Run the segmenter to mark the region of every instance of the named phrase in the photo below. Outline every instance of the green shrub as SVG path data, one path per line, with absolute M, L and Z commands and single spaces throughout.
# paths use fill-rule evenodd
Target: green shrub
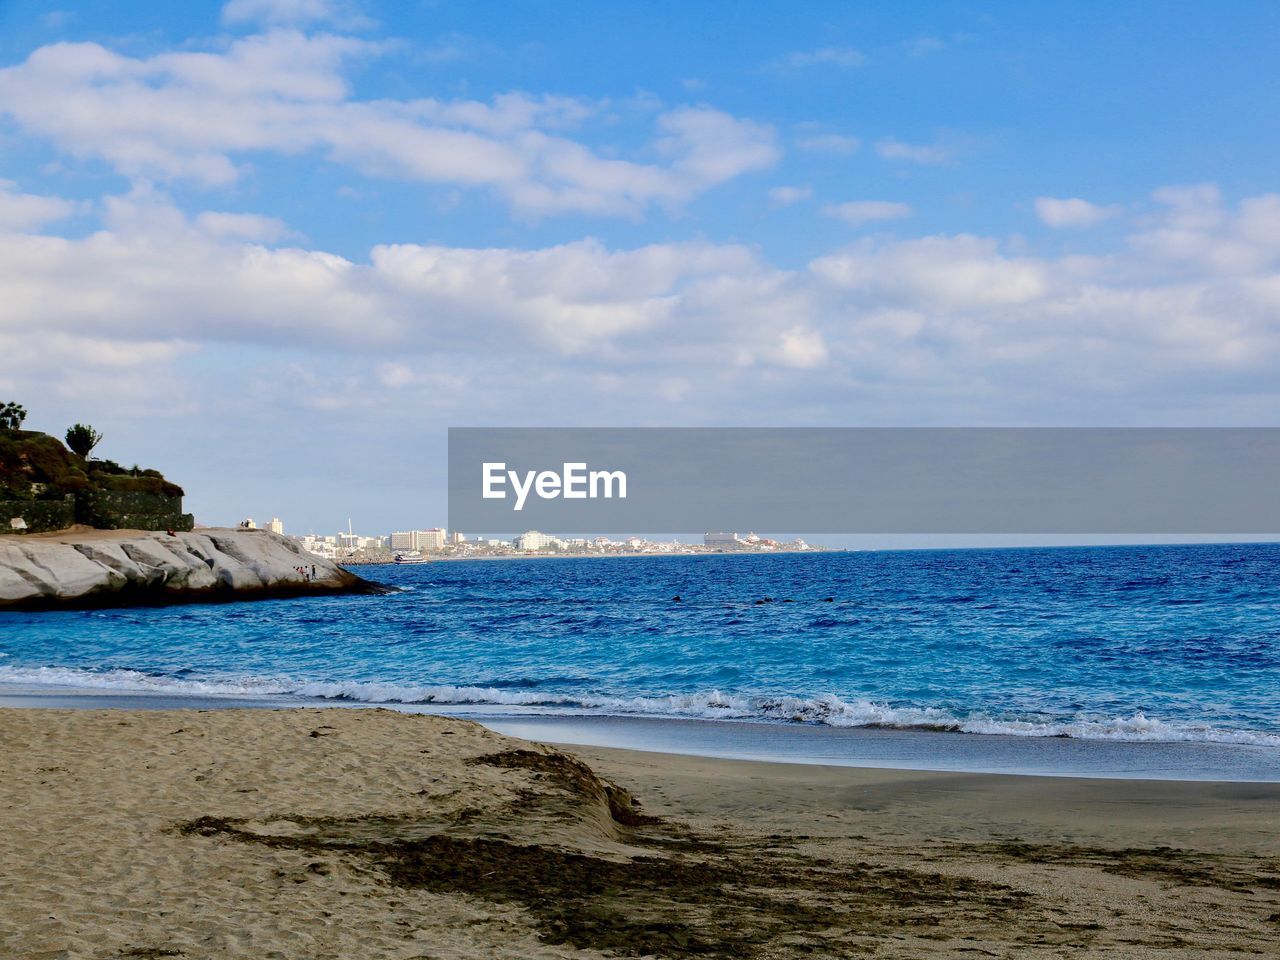
M 145 493 L 172 497 L 182 496 L 184 492 L 181 487 L 165 479 L 153 470 L 150 475 L 126 473 L 119 474 L 99 473 L 91 468 L 89 479 L 93 487 L 104 490 L 127 493 Z
M 65 436 L 67 446 L 75 453 L 82 457 L 87 458 L 91 452 L 102 440 L 102 435 L 89 425 L 78 423 L 68 429 Z
M 57 500 L 69 493 L 76 493 L 89 488 L 90 481 L 78 460 L 55 438 L 38 432 L 18 431 L 0 435 L 0 484 L 6 492 L 7 498 Z

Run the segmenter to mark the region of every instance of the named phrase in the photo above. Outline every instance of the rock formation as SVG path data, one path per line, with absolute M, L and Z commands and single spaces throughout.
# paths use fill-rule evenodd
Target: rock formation
M 382 592 L 386 590 L 302 549 L 290 539 L 262 530 L 203 529 L 192 532 L 166 533 L 128 530 L 108 531 L 92 530 L 20 537 L 0 536 L 0 609 L 33 609 L 160 604 L 355 592 Z

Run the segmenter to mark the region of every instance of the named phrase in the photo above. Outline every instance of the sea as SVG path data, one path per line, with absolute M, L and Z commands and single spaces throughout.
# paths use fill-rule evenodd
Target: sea
M 75 706 L 380 706 L 471 717 L 505 732 L 551 741 L 779 761 L 1048 775 L 1280 781 L 1280 544 L 1220 544 L 453 561 L 357 569 L 398 589 L 396 593 L 163 607 L 0 614 L 0 704 Z

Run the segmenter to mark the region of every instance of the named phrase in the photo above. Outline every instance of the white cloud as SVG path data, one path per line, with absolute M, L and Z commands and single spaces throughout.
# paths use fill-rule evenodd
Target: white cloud
M 1135 237 L 1133 242 L 1154 264 L 1173 265 L 1213 274 L 1241 276 L 1260 273 L 1274 267 L 1280 256 L 1280 195 L 1269 194 L 1243 199 L 1235 212 L 1227 208 L 1217 187 L 1211 183 L 1191 186 L 1168 187 L 1153 192 L 1153 198 L 1166 208 L 1150 227 Z
M 809 199 L 813 192 L 810 186 L 777 186 L 769 190 L 769 197 L 776 206 L 788 206 Z
M 924 57 L 945 49 L 947 45 L 942 39 L 931 36 L 921 36 L 905 43 L 904 47 L 912 57 Z
M 378 381 L 384 386 L 396 389 L 411 385 L 416 378 L 412 369 L 407 364 L 392 362 L 388 362 L 378 366 L 376 373 Z
M 1227 221 L 1228 215 L 1223 205 L 1221 193 L 1216 184 L 1205 183 L 1201 184 L 1168 186 L 1153 191 L 1152 199 L 1166 209 L 1162 218 L 1164 230 L 1168 232 L 1183 232 L 1197 235 L 1220 228 Z
M 803 151 L 817 153 L 825 153 L 848 156 L 854 154 L 859 150 L 861 142 L 858 138 L 839 134 L 813 134 L 800 137 L 796 140 L 796 146 Z
M 352 5 L 336 0 L 230 0 L 222 7 L 221 18 L 224 24 L 256 23 L 271 26 L 285 25 L 302 26 L 318 23 L 332 23 L 345 27 L 359 27 L 368 25 L 369 21 L 353 9 Z
M 798 325 L 785 331 L 780 336 L 779 362 L 784 366 L 799 369 L 807 369 L 819 366 L 828 360 L 828 351 L 823 338 L 818 332 Z
M 688 379 L 680 377 L 663 379 L 658 385 L 657 393 L 665 402 L 673 404 L 679 403 L 688 395 L 691 385 Z
M 281 239 L 288 232 L 283 222 L 277 219 L 253 214 L 214 212 L 205 212 L 198 215 L 195 220 L 195 227 L 213 236 L 263 242 L 271 242 Z
M 866 59 L 865 55 L 855 48 L 847 46 L 826 46 L 811 50 L 791 52 L 774 63 L 776 68 L 795 70 L 826 66 L 841 68 L 850 68 L 862 65 Z
M 501 51 L 470 35 L 454 32 L 438 39 L 430 45 L 417 50 L 414 55 L 415 61 L 431 65 L 455 64 L 461 61 L 477 59 L 483 56 L 503 56 Z
M 235 40 L 220 52 L 167 53 L 144 59 L 122 56 L 94 43 L 56 44 L 37 49 L 24 63 L 0 71 L 0 109 L 27 131 L 51 140 L 76 157 L 102 157 L 125 176 L 224 185 L 239 177 L 239 162 L 258 154 L 294 155 L 315 150 L 371 176 L 492 189 L 523 213 L 538 215 L 574 211 L 605 215 L 638 216 L 653 204 L 676 208 L 701 192 L 740 175 L 773 166 L 780 155 L 772 128 L 705 107 L 672 109 L 656 117 L 656 149 L 663 163 L 610 158 L 563 134 L 594 114 L 594 105 L 566 98 L 504 95 L 487 102 L 461 100 L 365 101 L 351 99 L 343 68 L 348 60 L 377 54 L 380 45 L 353 38 L 278 30 Z
M 67 10 L 51 10 L 40 15 L 38 21 L 44 29 L 54 31 L 64 29 L 75 20 L 76 15 Z
M 17 185 L 11 181 L 0 179 L 0 230 L 25 230 L 72 216 L 78 211 L 79 205 L 61 198 L 16 192 Z
M 1047 197 L 1037 197 L 1034 201 L 1035 211 L 1040 220 L 1047 225 L 1055 228 L 1092 226 L 1118 215 L 1121 211 L 1117 205 L 1101 206 L 1079 198 L 1058 199 Z
M 1052 271 L 1046 262 L 1032 258 L 1010 258 L 1000 252 L 997 240 L 964 235 L 927 237 L 882 245 L 866 242 L 812 262 L 813 274 L 834 286 L 885 305 L 960 310 L 1032 303 L 1048 295 Z
M 659 127 L 668 135 L 658 143 L 660 148 L 673 158 L 673 169 L 688 179 L 690 183 L 707 186 L 726 181 L 746 173 L 771 168 L 780 157 L 771 127 L 751 121 L 737 119 L 724 112 L 708 108 L 680 108 L 659 117 Z
M 724 275 L 761 275 L 761 263 L 744 248 L 693 244 L 659 245 L 615 252 L 589 240 L 531 251 L 437 247 L 408 244 L 376 246 L 363 264 L 319 250 L 290 247 L 271 249 L 241 240 L 260 226 L 237 215 L 206 213 L 189 220 L 156 193 L 137 191 L 106 203 L 105 228 L 78 241 L 40 235 L 16 236 L 0 247 L 0 280 L 7 292 L 0 328 L 73 333 L 130 339 L 165 336 L 215 342 L 274 343 L 376 351 L 405 347 L 485 352 L 493 339 L 565 356 L 612 350 L 622 339 L 662 328 L 679 298 Z
M 852 201 L 825 206 L 822 211 L 826 216 L 841 220 L 853 226 L 858 226 L 868 222 L 900 219 L 908 217 L 912 214 L 912 207 L 906 203 L 885 201 Z
M 1249 409 L 1280 412 L 1280 197 L 1263 194 L 1230 207 L 1209 190 L 1168 193 L 1140 230 L 1105 256 L 1013 254 L 996 238 L 964 235 L 862 240 L 786 271 L 744 247 L 692 242 L 613 250 L 591 239 L 535 249 L 378 245 L 360 260 L 299 246 L 268 248 L 247 237 L 278 234 L 277 224 L 213 212 L 187 217 L 155 191 L 138 190 L 103 202 L 101 229 L 68 237 L 30 230 L 0 234 L 0 352 L 22 361 L 6 369 L 6 390 L 81 397 L 86 383 L 127 405 L 173 392 L 179 406 L 238 389 L 187 363 L 193 352 L 277 358 L 286 346 L 292 362 L 335 371 L 333 397 L 362 397 L 366 407 L 393 390 L 401 407 L 444 402 L 496 420 L 528 407 L 528 377 L 535 377 L 544 400 L 534 419 L 582 417 L 585 410 L 663 418 L 664 403 L 733 421 L 747 399 L 777 409 L 780 422 L 836 416 L 852 402 L 894 422 L 941 420 L 1073 422 L 1119 408 L 1155 411 L 1153 422 L 1200 422 L 1247 389 Z
M 147 367 L 162 367 L 194 349 L 191 345 L 171 340 L 143 340 L 123 341 L 76 334 L 54 333 L 39 341 L 19 334 L 0 332 L 1 351 L 12 363 L 35 367 L 42 372 L 61 366 L 82 370 L 88 368 L 135 371 Z
M 911 144 L 895 138 L 886 138 L 877 141 L 875 148 L 878 154 L 884 159 L 914 163 L 920 165 L 940 165 L 948 163 L 955 157 L 957 150 L 955 146 L 941 143 L 929 144 Z

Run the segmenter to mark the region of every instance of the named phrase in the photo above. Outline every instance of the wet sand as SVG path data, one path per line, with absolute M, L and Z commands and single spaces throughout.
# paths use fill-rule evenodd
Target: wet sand
M 1069 779 L 772 764 L 581 747 L 558 749 L 509 738 L 467 721 L 378 710 L 19 710 L 0 710 L 0 956 L 19 958 L 217 958 L 732 957 L 1273 957 L 1280 934 L 1280 785 Z

